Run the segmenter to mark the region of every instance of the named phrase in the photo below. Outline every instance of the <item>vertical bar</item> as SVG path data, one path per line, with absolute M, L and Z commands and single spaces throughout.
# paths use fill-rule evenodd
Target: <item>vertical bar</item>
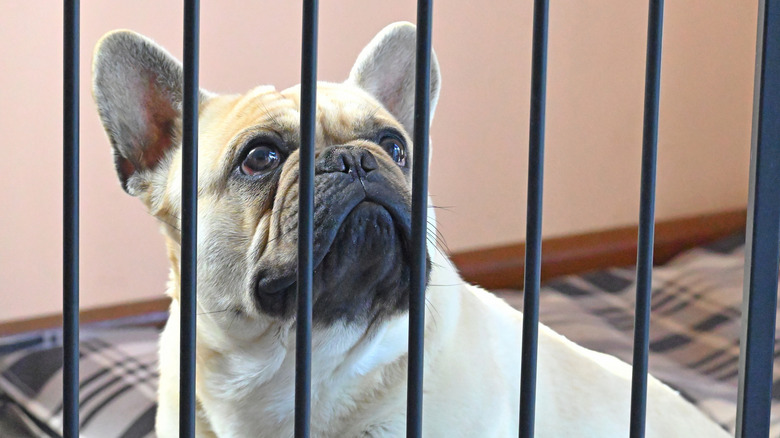
M 295 415 L 294 433 L 296 438 L 308 438 L 310 433 L 311 389 L 311 334 L 312 312 L 313 244 L 314 180 L 316 105 L 318 10 L 318 0 L 303 0 L 302 35 L 301 86 L 301 104 L 300 121 L 301 137 L 299 171 L 298 277 L 296 335 Z
M 432 19 L 432 0 L 417 0 L 417 24 L 415 78 L 415 106 L 414 112 L 412 196 L 412 240 L 411 287 L 409 299 L 409 354 L 407 392 L 407 415 L 406 436 L 417 438 L 422 437 L 423 377 L 425 308 L 424 304 L 426 283 L 428 166 L 429 156 L 430 86 Z
M 650 312 L 654 233 L 654 214 L 659 105 L 663 15 L 663 0 L 650 0 L 648 18 L 643 137 L 642 153 L 637 265 L 637 290 L 635 316 L 630 424 L 630 437 L 636 438 L 644 437 L 645 431 L 649 336 Z
M 539 296 L 541 267 L 543 178 L 545 121 L 548 18 L 549 0 L 535 0 L 534 5 L 532 56 L 531 99 L 530 118 L 527 206 L 526 243 L 524 281 L 524 294 L 520 407 L 520 427 L 519 436 L 523 438 L 532 438 L 534 434 L 537 357 L 539 311 Z
M 752 141 L 751 150 L 750 183 L 745 255 L 745 272 L 740 359 L 739 392 L 737 415 L 737 437 L 750 437 L 769 436 L 773 359 L 778 280 L 778 244 L 780 233 L 780 0 L 761 0 L 759 6 Z
M 182 155 L 182 205 L 181 230 L 182 234 L 181 251 L 181 297 L 180 310 L 181 314 L 180 341 L 180 389 L 179 436 L 190 438 L 195 436 L 195 375 L 196 329 L 197 269 L 197 247 L 198 117 L 199 91 L 198 82 L 199 52 L 199 0 L 184 0 L 184 72 Z
M 79 7 L 79 0 L 64 0 L 63 111 L 63 145 L 64 161 L 63 184 L 63 436 L 68 437 L 78 437 L 79 421 L 79 400 L 78 396 L 79 368 L 79 188 L 79 65 L 80 61 L 79 42 L 80 38 Z

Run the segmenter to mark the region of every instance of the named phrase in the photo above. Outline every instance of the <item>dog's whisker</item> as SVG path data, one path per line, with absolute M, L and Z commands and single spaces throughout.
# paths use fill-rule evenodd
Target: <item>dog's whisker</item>
M 435 236 L 428 234 L 426 238 L 427 242 L 433 245 L 434 248 L 441 254 L 446 257 L 447 257 L 449 253 L 449 249 L 447 247 L 446 243 L 439 239 Z
M 231 308 L 224 308 L 226 309 L 218 310 L 214 311 L 202 312 L 197 313 L 198 316 L 202 316 L 214 314 L 227 312 L 231 310 Z
M 264 114 L 267 114 L 270 119 L 272 123 L 278 127 L 283 127 L 284 125 L 279 121 L 278 116 L 276 113 L 269 111 L 265 103 L 266 102 L 260 101 L 260 104 L 263 109 Z
M 436 326 L 438 325 L 438 321 L 437 317 L 440 316 L 438 311 L 435 306 L 426 296 L 425 301 L 425 306 L 429 311 L 433 325 Z
M 236 320 L 238 317 L 238 313 L 234 312 L 232 317 L 228 325 L 228 330 L 229 332 L 232 328 L 233 324 Z
M 461 286 L 466 284 L 468 283 L 462 282 L 457 282 L 459 283 L 445 284 L 428 284 L 427 287 L 450 287 Z
M 175 225 L 172 223 L 159 216 L 155 215 L 150 212 L 146 210 L 145 211 L 146 213 L 155 218 L 155 219 L 172 228 L 178 232 L 181 232 L 180 228 Z M 172 215 L 166 215 L 172 217 L 175 219 L 180 221 L 180 219 L 179 218 Z
M 438 244 L 437 246 L 441 248 L 441 253 L 446 256 L 452 253 L 450 249 L 444 238 L 444 237 L 435 225 L 433 225 L 433 230 L 435 233 L 433 236 Z M 428 234 L 430 235 L 430 231 Z

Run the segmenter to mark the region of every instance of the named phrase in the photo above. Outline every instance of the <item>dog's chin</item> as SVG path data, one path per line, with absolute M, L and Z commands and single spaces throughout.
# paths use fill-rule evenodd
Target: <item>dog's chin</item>
M 316 264 L 313 277 L 313 319 L 315 324 L 328 325 L 338 322 L 354 324 L 373 323 L 408 310 L 410 274 L 410 222 L 408 214 L 397 208 L 366 200 L 357 204 L 341 223 L 330 246 L 314 251 L 325 255 Z M 287 278 L 288 282 L 275 290 L 255 290 L 255 300 L 262 313 L 287 319 L 294 317 L 297 289 L 294 271 L 281 276 Z

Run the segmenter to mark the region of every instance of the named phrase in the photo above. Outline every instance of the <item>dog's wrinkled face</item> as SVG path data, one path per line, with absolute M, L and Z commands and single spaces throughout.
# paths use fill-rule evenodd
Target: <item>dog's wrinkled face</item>
M 314 319 L 319 322 L 372 318 L 405 310 L 408 300 L 408 244 L 410 237 L 410 208 L 408 138 L 402 126 L 376 102 L 363 92 L 343 85 L 322 84 L 318 96 L 319 113 L 316 138 L 314 238 Z M 202 251 L 210 266 L 245 266 L 244 278 L 246 292 L 260 310 L 269 315 L 287 317 L 292 315 L 296 298 L 299 137 L 298 88 L 278 92 L 271 88 L 263 88 L 229 103 L 233 108 L 215 123 L 222 127 L 215 139 L 207 133 L 208 143 L 225 145 L 216 160 L 218 164 L 209 185 L 213 190 L 204 193 L 214 205 L 212 217 L 205 217 L 203 242 L 208 246 Z
M 314 236 L 314 324 L 329 326 L 336 322 L 365 325 L 407 310 L 409 283 L 412 145 L 411 141 L 414 81 L 414 26 L 398 23 L 383 30 L 361 54 L 346 83 L 319 83 L 317 97 Z M 299 87 L 278 91 L 272 87 L 259 87 L 244 95 L 218 95 L 201 91 L 199 126 L 199 179 L 198 272 L 200 309 L 228 325 L 239 319 L 250 322 L 293 319 L 296 299 L 298 206 Z M 162 49 L 138 34 L 122 31 L 108 34 L 97 47 L 94 64 L 94 95 L 114 150 L 116 168 L 125 191 L 140 198 L 163 223 L 173 267 L 172 281 L 178 282 L 180 195 L 181 66 Z M 432 109 L 438 95 L 438 67 L 434 57 L 432 69 Z

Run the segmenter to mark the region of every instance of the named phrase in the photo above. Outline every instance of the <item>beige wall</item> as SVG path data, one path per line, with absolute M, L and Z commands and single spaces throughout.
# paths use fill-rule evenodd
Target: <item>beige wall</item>
M 440 228 L 453 251 L 523 240 L 530 70 L 531 1 L 498 0 L 487 2 L 444 0 L 435 3 L 434 42 L 442 68 L 443 92 L 432 133 L 435 148 L 430 187 L 435 205 L 449 207 L 438 212 Z M 637 216 L 647 2 L 612 0 L 552 2 L 550 24 L 544 235 L 562 235 L 635 223 Z M 2 218 L 0 226 L 0 321 L 60 311 L 61 275 L 61 2 L 0 2 L 0 169 Z M 756 15 L 756 2 L 726 0 L 666 2 L 659 149 L 657 216 L 667 218 L 741 207 L 746 201 Z M 166 279 L 167 261 L 155 222 L 116 182 L 107 141 L 95 113 L 88 86 L 91 49 L 102 33 L 117 28 L 131 28 L 152 37 L 176 54 L 181 55 L 181 1 L 126 1 L 82 1 L 81 120 L 81 301 L 84 308 L 161 296 Z M 212 91 L 237 92 L 264 82 L 286 87 L 299 81 L 300 7 L 293 1 L 202 1 L 201 84 Z M 320 4 L 320 79 L 342 81 L 361 47 L 388 22 L 415 19 L 415 2 L 346 0 Z

